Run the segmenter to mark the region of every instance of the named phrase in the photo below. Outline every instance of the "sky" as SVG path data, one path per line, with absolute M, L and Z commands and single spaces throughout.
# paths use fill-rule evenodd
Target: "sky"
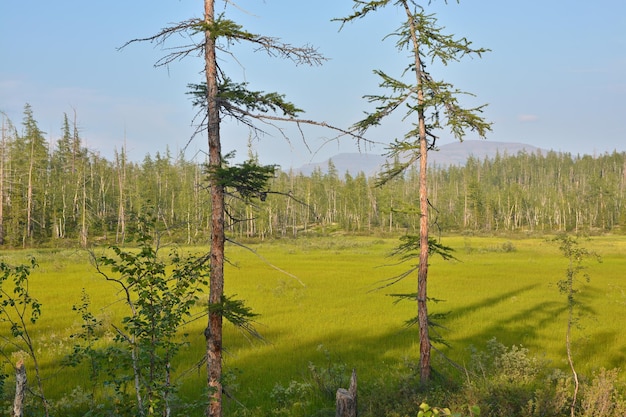
M 31 104 L 38 125 L 52 144 L 60 137 L 64 114 L 76 121 L 84 146 L 109 158 L 124 147 L 131 159 L 141 162 L 147 154 L 184 152 L 188 159 L 201 157 L 207 150 L 206 136 L 192 136 L 195 111 L 186 93 L 188 84 L 203 81 L 203 59 L 192 56 L 162 68 L 153 64 L 169 51 L 151 43 L 134 43 L 120 50 L 127 41 L 150 36 L 173 23 L 202 16 L 202 0 L 109 0 L 105 2 L 69 0 L 0 0 L 0 109 L 20 131 L 25 103 Z M 467 106 L 488 105 L 482 115 L 494 125 L 486 140 L 524 143 L 548 150 L 590 155 L 626 150 L 626 10 L 625 0 L 542 0 L 510 1 L 496 0 L 431 1 L 420 2 L 428 13 L 433 13 L 446 33 L 472 40 L 472 46 L 491 50 L 480 58 L 467 58 L 446 65 L 429 65 L 430 74 L 474 95 L 462 98 Z M 232 45 L 232 55 L 220 54 L 220 65 L 235 82 L 248 82 L 251 90 L 280 93 L 304 111 L 302 117 L 347 129 L 374 108 L 363 96 L 382 92 L 372 70 L 381 70 L 398 78 L 411 59 L 405 51 L 397 51 L 394 38 L 384 38 L 401 24 L 404 12 L 392 6 L 345 26 L 331 20 L 351 14 L 352 0 L 231 0 L 227 6 L 218 0 L 216 9 L 251 32 L 271 36 L 294 46 L 312 45 L 328 59 L 322 66 L 309 67 L 272 57 L 241 44 Z M 255 136 L 232 120 L 224 119 L 221 130 L 224 152 L 237 151 L 236 161 L 245 159 L 251 150 L 262 162 L 288 168 L 325 160 L 341 152 L 385 153 L 385 145 L 411 128 L 398 116 L 366 135 L 375 145 L 363 146 L 346 137 L 336 140 L 332 130 L 304 127 L 305 141 L 293 127 L 286 126 L 282 132 L 263 125 L 265 134 Z M 164 48 L 178 46 L 189 40 L 174 36 Z M 447 131 L 441 131 L 439 145 L 455 141 Z M 479 139 L 469 134 L 467 140 Z

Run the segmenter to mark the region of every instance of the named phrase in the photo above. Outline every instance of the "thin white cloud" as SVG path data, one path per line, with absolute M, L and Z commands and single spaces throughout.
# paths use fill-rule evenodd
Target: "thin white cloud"
M 533 122 L 538 120 L 540 118 L 536 115 L 532 114 L 521 114 L 517 116 L 518 120 L 519 121 L 524 123 L 529 122 Z

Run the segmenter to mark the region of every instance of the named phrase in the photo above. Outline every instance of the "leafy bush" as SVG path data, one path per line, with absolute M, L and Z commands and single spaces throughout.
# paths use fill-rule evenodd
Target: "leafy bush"
M 582 395 L 580 408 L 583 416 L 606 417 L 621 417 L 626 416 L 626 399 L 623 394 L 624 390 L 624 386 L 619 384 L 619 369 L 610 370 L 602 369 L 594 374 L 591 384 L 583 385 Z
M 502 251 L 507 253 L 511 252 L 515 252 L 517 249 L 511 241 L 506 241 L 501 245 L 501 249 Z
M 347 365 L 344 363 L 337 363 L 333 362 L 328 351 L 323 348 L 321 345 L 318 349 L 323 350 L 326 360 L 325 366 L 319 366 L 313 363 L 309 363 L 308 368 L 312 382 L 320 394 L 325 398 L 330 400 L 334 400 L 338 388 L 350 385 L 349 381 Z
M 541 380 L 546 380 L 547 362 L 530 355 L 528 349 L 521 346 L 506 347 L 494 339 L 487 341 L 486 351 L 476 351 L 472 353 L 470 364 L 466 371 L 467 381 L 464 385 L 460 397 L 471 403 L 480 405 L 486 416 L 501 417 L 509 417 L 517 415 L 523 415 L 528 410 L 529 404 L 538 404 L 536 397 L 536 391 L 546 386 Z M 554 392 L 554 386 L 550 386 L 549 394 L 543 391 L 542 396 L 551 396 Z M 542 408 L 546 407 L 546 400 L 541 400 Z
M 459 413 L 454 413 L 448 408 L 432 407 L 425 403 L 421 403 L 416 417 L 433 417 L 444 416 L 459 417 L 463 417 L 463 414 Z M 476 406 L 468 408 L 469 416 L 472 417 L 476 417 L 480 416 L 480 408 Z
M 71 337 L 76 341 L 72 353 L 66 360 L 66 364 L 76 366 L 83 362 L 87 363 L 91 384 L 85 396 L 89 399 L 90 412 L 94 413 L 99 405 L 95 402 L 96 395 L 101 396 L 116 415 L 169 415 L 178 404 L 177 392 L 178 386 L 173 379 L 173 360 L 186 342 L 186 334 L 180 334 L 187 321 L 192 318 L 192 309 L 196 304 L 202 290 L 206 287 L 209 267 L 205 257 L 183 256 L 173 249 L 167 261 L 159 257 L 157 231 L 153 221 L 142 217 L 137 224 L 137 250 L 124 250 L 116 246 L 110 247 L 115 256 L 92 254 L 97 273 L 120 288 L 127 311 L 120 324 L 113 326 L 114 331 L 113 344 L 108 344 L 103 348 L 98 347 L 99 333 L 104 321 L 95 317 L 89 310 L 89 297 L 83 291 L 82 304 L 73 308 L 80 315 L 82 323 L 81 330 Z
M 287 386 L 276 384 L 270 395 L 271 399 L 275 402 L 275 407 L 272 414 L 276 416 L 301 416 L 306 415 L 306 411 L 311 407 L 312 403 L 313 384 L 306 382 L 300 382 L 292 380 Z
M 485 371 L 492 376 L 492 380 L 497 383 L 522 384 L 527 384 L 533 381 L 543 368 L 547 365 L 546 361 L 540 360 L 529 355 L 529 350 L 521 346 L 511 346 L 509 349 L 494 338 L 487 342 L 487 353 L 477 353 L 472 356 L 472 368 L 485 376 Z

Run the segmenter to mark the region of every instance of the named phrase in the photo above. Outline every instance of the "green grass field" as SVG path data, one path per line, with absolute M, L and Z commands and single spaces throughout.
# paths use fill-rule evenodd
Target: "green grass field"
M 257 328 L 267 341 L 251 340 L 230 325 L 225 329 L 226 369 L 237 378 L 233 384 L 238 400 L 250 408 L 271 406 L 270 394 L 275 385 L 307 377 L 307 364 L 327 365 L 328 360 L 358 369 L 360 390 L 405 362 L 417 359 L 417 329 L 405 328 L 403 322 L 416 314 L 416 307 L 410 302 L 395 303 L 387 294 L 415 292 L 416 278 L 409 278 L 389 288 L 377 290 L 385 281 L 406 269 L 407 265 L 392 265 L 395 261 L 387 256 L 398 240 L 367 237 L 338 237 L 275 241 L 250 245 L 264 260 L 240 247 L 229 247 L 226 253 L 231 264 L 226 267 L 226 293 L 245 300 L 258 315 Z M 449 312 L 443 335 L 452 347 L 440 349 L 458 363 L 465 364 L 469 357 L 468 347 L 483 348 L 488 340 L 494 337 L 506 345 L 523 345 L 534 355 L 547 357 L 555 367 L 566 369 L 565 354 L 566 302 L 555 283 L 563 278 L 567 264 L 555 245 L 542 238 L 511 239 L 472 237 L 445 237 L 441 242 L 454 248 L 458 260 L 448 261 L 432 257 L 429 272 L 429 296 L 446 301 L 431 305 L 430 312 Z M 34 329 L 37 347 L 44 365 L 48 395 L 56 397 L 85 382 L 80 370 L 59 370 L 59 359 L 71 350 L 72 341 L 67 337 L 81 325 L 71 305 L 79 303 L 82 287 L 91 295 L 94 313 L 114 322 L 123 310 L 114 286 L 96 274 L 85 252 L 66 250 L 2 252 L 3 260 L 10 263 L 22 262 L 31 253 L 41 265 L 32 276 L 31 293 L 42 302 L 42 317 Z M 588 261 L 586 271 L 591 278 L 578 295 L 585 311 L 574 334 L 574 358 L 580 373 L 587 374 L 601 367 L 623 367 L 626 360 L 626 333 L 623 328 L 626 311 L 626 237 L 608 236 L 581 242 L 583 246 L 600 254 L 603 262 Z M 191 345 L 182 352 L 178 370 L 190 369 L 203 356 L 203 320 L 192 323 L 189 329 Z M 203 368 L 187 374 L 180 393 L 189 399 L 203 394 L 206 378 Z M 199 251 L 203 248 L 185 248 L 186 251 Z

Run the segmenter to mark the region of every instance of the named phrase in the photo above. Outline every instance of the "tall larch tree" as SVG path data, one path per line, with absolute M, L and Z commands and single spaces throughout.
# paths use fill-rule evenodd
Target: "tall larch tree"
M 396 138 L 387 150 L 390 158 L 400 160 L 380 177 L 383 183 L 404 173 L 407 168 L 419 161 L 420 173 L 419 203 L 420 229 L 419 236 L 407 236 L 404 244 L 400 246 L 401 252 L 417 253 L 419 260 L 412 270 L 417 270 L 417 293 L 411 296 L 417 303 L 417 321 L 420 337 L 420 375 L 422 383 L 429 382 L 431 373 L 431 343 L 427 305 L 428 253 L 442 248 L 429 238 L 429 212 L 427 162 L 428 151 L 436 149 L 437 131 L 447 128 L 457 140 L 462 140 L 468 130 L 476 131 L 480 137 L 485 137 L 491 126 L 480 115 L 484 106 L 466 108 L 458 101 L 462 92 L 454 88 L 452 84 L 436 80 L 427 70 L 426 65 L 436 61 L 446 66 L 450 61 L 457 61 L 467 55 L 480 55 L 487 50 L 481 48 L 475 49 L 466 38 L 459 38 L 443 33 L 434 16 L 426 13 L 425 8 L 413 0 L 376 0 L 370 1 L 354 0 L 353 13 L 345 18 L 336 19 L 343 24 L 363 18 L 369 14 L 389 6 L 398 8 L 405 17 L 399 28 L 390 35 L 397 38 L 396 47 L 400 52 L 409 51 L 410 60 L 403 72 L 403 77 L 395 78 L 380 70 L 373 71 L 381 78 L 380 86 L 391 92 L 387 95 L 367 95 L 368 102 L 377 103 L 377 108 L 354 126 L 362 135 L 369 129 L 380 125 L 385 118 L 403 106 L 406 110 L 405 120 L 413 120 L 409 129 L 402 138 Z M 409 76 L 414 76 L 414 80 L 410 81 Z
M 204 80 L 198 84 L 190 84 L 193 104 L 200 108 L 198 117 L 201 122 L 197 132 L 206 132 L 208 143 L 208 175 L 211 199 L 210 276 L 208 323 L 205 333 L 206 340 L 207 380 L 209 391 L 209 403 L 206 414 L 212 417 L 222 417 L 222 323 L 224 318 L 234 317 L 228 310 L 233 306 L 224 294 L 224 253 L 226 237 L 226 215 L 229 211 L 224 199 L 227 193 L 236 192 L 244 201 L 253 198 L 264 200 L 266 187 L 274 172 L 274 166 L 259 166 L 252 161 L 238 166 L 229 166 L 223 153 L 220 126 L 224 118 L 232 119 L 251 130 L 251 136 L 256 137 L 265 132 L 268 126 L 275 128 L 281 137 L 288 137 L 279 124 L 285 122 L 322 126 L 333 129 L 340 135 L 351 135 L 347 131 L 335 128 L 323 122 L 302 119 L 298 117 L 302 111 L 279 94 L 250 90 L 246 82 L 240 83 L 233 81 L 219 66 L 218 54 L 227 62 L 232 56 L 231 46 L 237 43 L 250 45 L 254 50 L 266 52 L 270 56 L 290 60 L 297 64 L 320 65 L 325 59 L 316 49 L 308 45 L 300 47 L 289 45 L 275 38 L 249 32 L 234 21 L 226 17 L 226 12 L 236 5 L 230 0 L 222 1 L 220 15 L 215 14 L 217 0 L 204 0 L 204 18 L 194 18 L 163 29 L 152 37 L 132 40 L 126 44 L 141 41 L 146 41 L 163 44 L 174 34 L 182 35 L 186 39 L 192 39 L 190 44 L 167 49 L 172 51 L 158 61 L 155 66 L 166 66 L 187 56 L 200 54 L 204 59 Z M 256 123 L 262 123 L 265 129 L 257 128 Z

